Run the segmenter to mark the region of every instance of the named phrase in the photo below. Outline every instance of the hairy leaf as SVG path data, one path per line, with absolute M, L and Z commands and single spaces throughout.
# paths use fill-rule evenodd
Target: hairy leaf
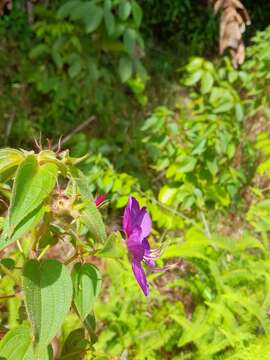
M 74 267 L 71 275 L 72 277 L 74 289 L 74 303 L 80 316 L 83 321 L 91 311 L 93 307 L 95 301 L 99 293 L 101 286 L 101 275 L 98 269 L 94 265 L 77 263 Z
M 72 282 L 69 274 L 63 264 L 55 260 L 44 260 L 46 261 L 29 260 L 25 265 L 23 271 L 23 290 L 25 297 L 26 308 L 31 322 L 37 354 L 44 350 L 51 341 L 59 329 L 70 307 L 72 299 Z
M 9 212 L 9 234 L 10 238 L 14 234 L 16 227 L 36 209 L 37 209 L 52 191 L 56 183 L 58 167 L 52 163 L 47 163 L 40 166 L 35 155 L 29 155 L 19 166 L 15 179 L 12 192 L 11 200 L 11 204 Z

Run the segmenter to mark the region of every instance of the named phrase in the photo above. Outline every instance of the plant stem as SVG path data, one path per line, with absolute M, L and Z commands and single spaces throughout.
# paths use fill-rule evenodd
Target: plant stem
M 19 292 L 17 293 L 8 295 L 0 296 L 0 301 L 5 300 L 12 298 L 14 298 L 18 296 L 20 296 L 21 293 Z
M 49 249 L 50 247 L 50 245 L 47 245 L 42 251 L 40 254 L 37 258 L 37 260 L 40 260 L 45 254 Z
M 20 281 L 19 280 L 9 269 L 2 264 L 0 264 L 0 270 L 6 275 L 13 279 L 16 284 L 19 285 L 20 285 Z
M 208 238 L 209 239 L 213 238 L 212 237 L 207 221 L 203 212 L 201 210 L 200 215 L 200 216 L 204 225 L 205 229 L 205 233 Z
M 78 355 L 82 355 L 90 351 L 92 351 L 92 349 L 90 348 L 86 348 L 88 349 L 82 350 L 71 352 L 63 356 L 62 356 L 59 358 L 57 359 L 60 360 L 67 359 L 71 357 L 72 356 Z

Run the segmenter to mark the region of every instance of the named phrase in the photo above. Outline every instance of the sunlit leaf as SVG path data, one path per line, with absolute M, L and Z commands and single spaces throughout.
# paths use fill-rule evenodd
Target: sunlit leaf
M 79 314 L 83 321 L 90 312 L 91 312 L 95 301 L 99 293 L 101 286 L 101 275 L 98 269 L 94 265 L 77 263 L 74 267 L 71 274 L 73 283 L 74 291 L 74 303 Z
M 32 325 L 32 328 L 35 344 L 37 354 L 43 351 L 51 341 L 56 334 L 70 308 L 72 299 L 72 282 L 69 274 L 63 264 L 55 260 L 46 260 L 44 261 L 30 260 L 26 262 L 23 271 L 23 290 L 27 312 Z
M 32 343 L 32 338 L 31 329 L 26 326 L 20 326 L 16 328 L 9 331 L 0 342 L 0 359 L 11 360 L 34 360 L 34 353 Z
M 53 190 L 56 182 L 58 169 L 57 165 L 50 163 L 39 165 L 35 155 L 29 155 L 20 165 L 16 174 L 12 192 L 10 209 L 9 210 L 9 236 L 12 236 L 18 225 L 25 219 L 36 209 L 37 209 Z

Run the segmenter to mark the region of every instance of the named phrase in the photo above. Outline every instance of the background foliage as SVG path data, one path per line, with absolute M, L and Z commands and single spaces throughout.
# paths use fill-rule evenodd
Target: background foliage
M 204 359 L 269 359 L 269 303 L 270 267 L 269 252 L 270 208 L 269 189 L 270 171 L 269 94 L 270 52 L 269 3 L 243 0 L 253 22 L 245 34 L 246 62 L 236 70 L 229 57 L 218 56 L 218 20 L 207 1 L 109 0 L 92 1 L 59 0 L 52 2 L 40 1 L 27 8 L 27 1 L 13 1 L 12 9 L 4 8 L 0 21 L 0 67 L 0 141 L 2 147 L 36 149 L 34 137 L 57 151 L 58 137 L 63 136 L 63 149 L 70 148 L 71 158 L 67 154 L 57 162 L 63 178 L 70 171 L 65 168 L 76 157 L 88 156 L 77 165 L 85 176 L 89 197 L 108 192 L 107 206 L 101 209 L 108 234 L 112 233 L 102 256 L 89 256 L 84 265 L 76 263 L 70 277 L 61 272 L 68 293 L 71 279 L 76 289 L 79 282 L 83 281 L 93 295 L 84 308 L 79 293 L 75 293 L 73 310 L 52 325 L 53 329 L 61 328 L 53 342 L 55 359 Z M 162 245 L 164 251 L 157 267 L 173 266 L 167 273 L 148 273 L 152 294 L 145 300 L 134 281 L 125 247 L 120 235 L 122 209 L 131 193 L 150 211 L 154 226 L 150 239 L 152 247 Z M 9 337 L 20 336 L 27 345 L 31 337 L 21 296 L 5 298 L 21 289 L 21 284 L 16 281 L 24 261 L 23 254 L 14 247 L 1 250 L 0 273 L 1 342 L 0 356 L 13 360 Z M 20 236 L 24 252 L 28 251 L 32 233 L 16 228 L 33 210 L 36 223 L 48 211 L 43 202 L 55 186 L 55 180 L 47 181 L 41 198 L 36 199 L 32 208 L 15 210 L 11 223 L 16 231 L 7 236 L 5 203 L 10 203 L 11 180 L 17 165 L 26 158 L 25 152 L 0 153 L 0 180 L 2 241 L 16 241 Z M 59 258 L 70 251 L 61 244 L 62 225 L 69 226 L 70 218 L 66 218 L 65 207 L 52 212 L 58 220 L 42 234 L 39 245 L 44 258 Z M 71 244 L 90 253 L 99 241 L 106 236 L 101 220 L 95 212 L 100 222 L 94 229 L 83 213 L 78 217 L 76 230 L 68 227 Z M 38 335 L 40 348 L 46 348 L 56 333 L 52 330 Z M 35 283 L 25 267 L 23 278 L 23 291 Z M 102 285 L 91 288 L 97 270 L 102 273 Z M 65 182 L 65 199 L 72 201 L 72 185 Z M 38 155 L 38 166 L 30 154 L 31 165 L 40 168 L 44 159 Z M 36 181 L 29 175 L 22 182 L 26 181 L 29 189 Z M 38 275 L 37 264 L 30 261 L 31 273 Z M 52 349 L 48 347 L 42 357 L 50 360 Z M 46 266 L 58 268 L 54 260 L 46 259 Z M 73 229 L 84 241 L 77 243 L 72 234 Z M 31 293 L 25 292 L 27 307 L 31 306 Z M 30 356 L 31 347 L 19 350 Z M 32 326 L 40 328 L 35 318 L 31 318 Z M 86 196 L 77 189 L 80 202 Z

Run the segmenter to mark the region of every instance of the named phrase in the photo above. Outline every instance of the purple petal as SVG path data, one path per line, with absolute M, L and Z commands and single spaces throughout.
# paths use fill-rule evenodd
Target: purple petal
M 150 235 L 152 225 L 150 216 L 147 212 L 145 207 L 144 206 L 141 210 L 138 202 L 134 197 L 130 196 L 128 200 L 128 202 L 124 210 L 123 223 L 123 229 L 127 236 L 129 236 L 133 231 L 135 227 L 139 226 L 142 230 L 142 234 L 141 241 L 145 238 Z
M 129 235 L 132 231 L 134 220 L 134 218 L 137 218 L 137 216 L 140 210 L 139 207 L 139 205 L 135 198 L 134 198 L 130 196 L 128 200 L 128 202 L 124 210 L 123 223 L 122 225 L 123 229 L 127 236 L 129 236 Z
M 130 235 L 127 240 L 127 244 L 129 252 L 131 253 L 133 258 L 139 262 L 143 260 L 143 258 L 145 250 L 142 244 L 141 239 L 141 229 L 138 227 L 136 227 Z
M 149 258 L 145 258 L 143 259 L 144 261 L 149 267 L 154 268 L 155 266 L 155 262 L 154 260 L 149 257 L 151 257 L 150 246 L 150 245 L 147 239 L 144 239 L 142 243 L 144 250 L 144 257 L 145 255 Z
M 142 207 L 141 213 L 143 214 L 142 217 L 141 221 L 140 226 L 142 230 L 142 235 L 143 239 L 147 237 L 148 237 L 151 232 L 152 224 L 150 216 L 147 212 L 145 206 L 143 209 Z
M 132 262 L 132 269 L 135 277 L 145 296 L 147 296 L 149 293 L 149 287 L 147 282 L 146 277 L 140 262 L 137 261 L 133 259 Z

